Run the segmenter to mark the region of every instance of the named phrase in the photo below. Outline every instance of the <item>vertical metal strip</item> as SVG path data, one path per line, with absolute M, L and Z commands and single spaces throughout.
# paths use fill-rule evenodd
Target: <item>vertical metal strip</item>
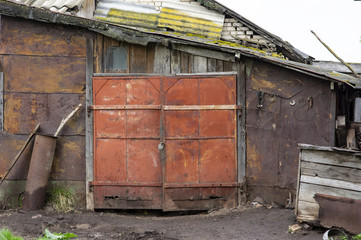
M 165 196 L 166 166 L 166 157 L 165 128 L 165 120 L 164 111 L 165 99 L 164 84 L 165 78 L 160 78 L 160 101 L 162 108 L 161 106 L 160 123 L 160 142 L 158 146 L 162 168 L 162 209 L 165 210 Z
M 90 108 L 88 107 L 93 105 L 93 88 L 92 84 L 93 80 L 93 66 L 94 62 L 93 55 L 94 44 L 93 39 L 87 39 L 86 46 L 87 48 L 86 65 L 86 121 L 86 208 L 89 210 L 94 210 L 93 192 L 91 191 L 89 183 L 94 180 L 93 157 L 93 111 L 87 111 Z
M 0 72 L 0 131 L 3 131 L 4 129 L 4 83 L 3 72 Z
M 246 170 L 246 68 L 244 62 L 237 62 L 237 105 L 241 105 L 241 109 L 237 110 L 237 123 L 238 139 L 237 137 L 238 154 L 237 158 L 238 164 L 238 182 L 245 184 Z M 239 197 L 239 202 L 241 199 Z M 242 199 L 244 201 L 246 199 Z

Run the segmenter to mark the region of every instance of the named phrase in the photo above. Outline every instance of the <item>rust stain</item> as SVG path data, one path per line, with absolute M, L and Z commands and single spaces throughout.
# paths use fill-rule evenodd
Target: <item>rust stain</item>
M 5 95 L 5 105 L 4 110 L 5 108 L 4 115 L 4 130 L 7 132 L 18 132 L 19 130 L 19 121 L 16 120 L 20 119 L 20 113 L 19 111 L 21 107 L 22 102 L 20 98 L 15 99 L 13 95 Z
M 249 141 L 247 141 L 247 163 L 248 167 L 247 168 L 253 172 L 254 171 L 258 172 L 257 174 L 252 174 L 251 176 L 253 177 L 254 181 L 257 181 L 258 177 L 257 178 L 259 172 L 260 173 L 262 172 L 262 167 L 261 165 L 259 152 L 256 147 L 257 146 L 251 145 Z

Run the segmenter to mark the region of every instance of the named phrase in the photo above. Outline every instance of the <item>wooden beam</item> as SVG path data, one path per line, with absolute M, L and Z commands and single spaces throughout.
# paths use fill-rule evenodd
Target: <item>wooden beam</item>
M 172 45 L 172 49 L 178 50 L 182 52 L 188 53 L 197 56 L 211 58 L 220 60 L 227 61 L 235 62 L 235 55 L 233 54 L 217 51 L 207 49 L 203 49 L 199 47 L 195 47 L 186 45 L 173 43 Z
M 93 193 L 89 183 L 94 180 L 93 165 L 93 113 L 88 111 L 86 115 L 86 208 L 89 210 L 94 210 L 94 206 Z M 94 39 L 87 39 L 86 48 L 87 48 L 86 65 L 86 110 L 88 107 L 93 105 L 92 76 L 93 78 L 93 66 L 94 60 L 93 56 L 94 48 Z

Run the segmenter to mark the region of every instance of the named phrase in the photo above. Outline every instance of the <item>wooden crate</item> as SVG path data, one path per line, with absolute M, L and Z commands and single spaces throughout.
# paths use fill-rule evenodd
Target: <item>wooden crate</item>
M 300 151 L 299 168 L 297 192 L 296 193 L 296 205 L 295 212 L 299 221 L 314 222 L 319 221 L 319 206 L 314 197 L 316 193 L 339 197 L 361 200 L 361 152 L 337 148 L 315 146 L 311 145 L 299 144 Z

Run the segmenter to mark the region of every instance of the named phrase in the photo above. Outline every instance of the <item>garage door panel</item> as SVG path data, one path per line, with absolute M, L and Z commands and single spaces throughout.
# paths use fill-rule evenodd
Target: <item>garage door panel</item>
M 199 122 L 200 136 L 205 137 L 235 137 L 235 126 L 236 122 L 234 110 L 213 110 L 211 111 L 200 111 L 200 120 Z
M 124 105 L 126 102 L 126 96 L 125 81 L 109 80 L 102 84 L 103 81 L 100 80 L 101 83 L 98 83 L 98 81 L 95 81 L 96 86 L 98 89 L 97 88 L 94 92 L 95 95 L 94 102 L 96 105 Z
M 166 211 L 193 210 L 204 210 L 222 207 L 234 207 L 237 203 L 237 196 L 236 134 L 236 82 L 234 76 L 198 76 L 142 77 L 109 77 L 104 80 L 100 77 L 94 79 L 94 101 L 97 106 L 93 106 L 94 113 L 95 161 L 94 168 L 95 178 L 93 183 L 95 208 L 124 209 L 162 209 Z
M 223 78 L 206 78 L 204 79 L 200 79 L 199 82 L 199 87 L 200 105 L 230 105 L 235 103 L 236 101 L 236 97 L 235 90 L 231 84 L 231 87 L 228 86 Z M 230 82 L 235 82 L 233 78 Z
M 95 111 L 94 115 L 95 129 L 94 133 L 96 138 L 110 138 L 125 137 L 126 135 L 126 120 L 125 111 L 113 110 L 114 111 L 105 110 Z
M 127 148 L 128 162 L 128 182 L 148 183 L 162 183 L 162 168 L 161 163 L 159 159 L 159 153 L 157 147 L 159 140 L 128 140 Z
M 126 81 L 126 101 L 127 105 L 159 105 L 160 103 L 160 98 L 159 89 L 155 88 L 157 87 L 153 85 L 154 84 L 147 79 L 140 78 L 142 79 L 138 79 L 130 80 Z
M 166 153 L 167 157 L 166 170 L 166 183 L 197 183 L 199 180 L 199 146 L 198 141 L 172 140 L 168 140 L 166 143 Z
M 200 141 L 200 183 L 227 183 L 236 182 L 237 179 L 236 174 L 236 166 L 234 148 L 235 150 L 235 144 L 233 139 L 217 139 L 213 140 L 204 140 Z
M 160 128 L 159 124 L 160 120 L 160 110 L 146 110 L 148 111 L 140 110 L 125 110 L 126 118 L 126 136 L 129 137 L 155 138 L 159 138 L 160 132 Z
M 196 111 L 168 111 L 164 113 L 165 117 L 165 129 L 166 137 L 194 137 L 198 135 L 198 112 Z
M 180 79 L 173 85 L 168 89 L 165 95 L 165 99 L 166 103 L 164 104 L 173 105 L 197 105 L 198 103 L 198 81 L 193 79 Z M 167 79 L 163 80 L 166 81 L 170 81 Z
M 96 160 L 95 165 L 96 172 L 95 176 L 97 181 L 126 181 L 126 140 L 120 139 L 97 139 L 95 145 L 95 156 Z

